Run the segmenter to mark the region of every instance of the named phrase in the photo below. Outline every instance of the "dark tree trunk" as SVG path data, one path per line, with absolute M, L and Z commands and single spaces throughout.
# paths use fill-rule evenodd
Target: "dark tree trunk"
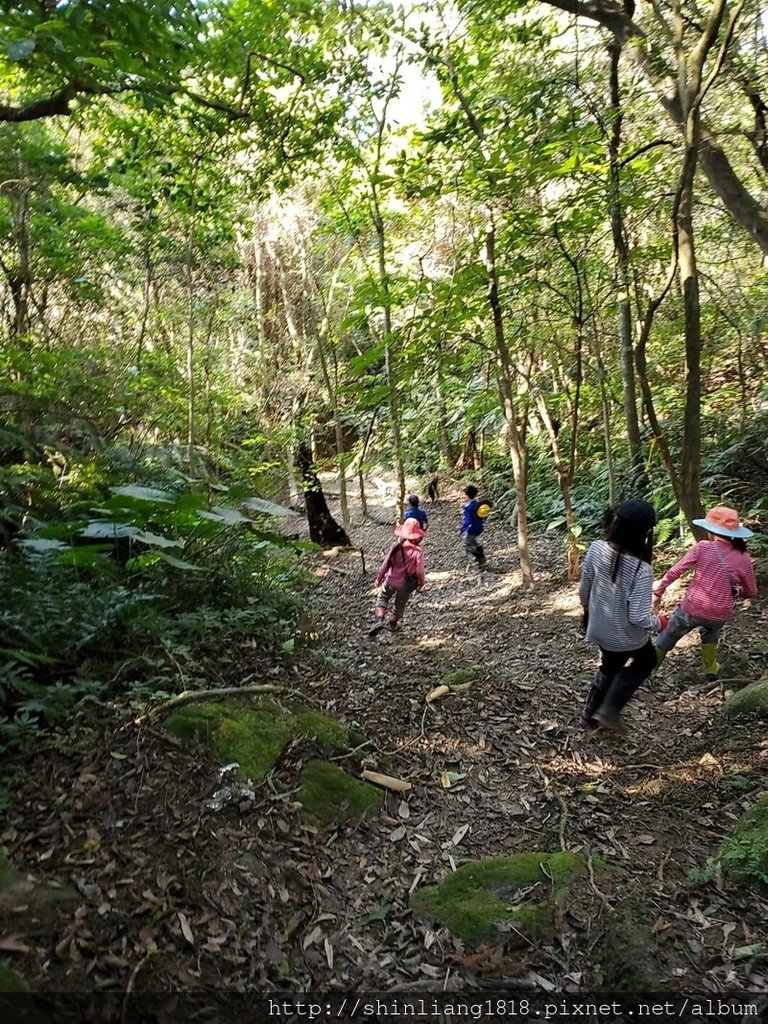
M 304 441 L 297 450 L 296 465 L 301 475 L 304 489 L 305 507 L 311 540 L 324 547 L 343 546 L 350 546 L 350 541 L 346 532 L 334 519 L 330 512 L 318 477 L 315 471 L 309 445 Z

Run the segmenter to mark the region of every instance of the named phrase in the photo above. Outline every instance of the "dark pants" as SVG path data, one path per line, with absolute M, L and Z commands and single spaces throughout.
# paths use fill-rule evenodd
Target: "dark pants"
M 619 652 L 607 651 L 601 648 L 601 664 L 591 688 L 581 718 L 588 721 L 597 712 L 609 718 L 615 718 L 631 698 L 644 680 L 648 678 L 656 667 L 656 653 L 653 645 L 649 639 L 642 647 L 631 651 Z

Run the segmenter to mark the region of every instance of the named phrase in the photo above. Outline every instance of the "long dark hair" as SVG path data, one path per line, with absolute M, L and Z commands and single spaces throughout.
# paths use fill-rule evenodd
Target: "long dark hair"
M 645 518 L 627 518 L 609 508 L 603 518 L 605 529 L 605 540 L 617 548 L 611 571 L 611 578 L 615 583 L 618 573 L 619 565 L 622 553 L 627 553 L 650 565 L 653 557 L 653 525 Z
M 727 538 L 734 549 L 742 553 L 746 553 L 747 549 L 746 541 L 742 538 Z

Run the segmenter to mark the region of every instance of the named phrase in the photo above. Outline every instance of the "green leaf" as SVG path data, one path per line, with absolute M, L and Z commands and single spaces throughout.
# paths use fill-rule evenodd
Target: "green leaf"
M 194 564 L 164 552 L 161 552 L 159 557 L 173 567 L 185 571 L 192 571 L 199 572 L 204 571 L 203 567 Z
M 173 504 L 176 498 L 172 493 L 154 488 L 144 487 L 136 485 L 128 485 L 130 486 L 110 487 L 110 491 L 115 494 L 132 498 L 141 501 L 168 504 Z
M 293 653 L 295 649 L 295 638 L 290 638 L 282 643 L 281 650 L 285 653 Z
M 367 924 L 376 921 L 384 921 L 389 915 L 391 911 L 391 904 L 385 903 L 372 912 L 361 917 L 359 922 L 362 924 Z
M 142 543 L 161 548 L 174 547 L 183 547 L 183 542 L 179 540 L 170 539 L 145 530 L 139 530 L 133 535 L 133 539 Z
M 240 523 L 249 523 L 253 521 L 237 509 L 221 506 L 214 506 L 211 510 L 198 512 L 198 516 L 205 519 L 230 525 L 234 525 Z
M 70 546 L 58 540 L 39 538 L 32 539 L 18 540 L 15 542 L 18 546 L 30 551 L 42 553 L 65 550 Z
M 242 504 L 248 509 L 270 515 L 276 516 L 298 518 L 299 514 L 294 510 L 285 506 L 276 504 L 263 499 L 254 497 L 244 500 Z
M 138 527 L 132 526 L 122 523 L 105 520 L 94 520 L 86 527 L 80 531 L 79 536 L 86 538 L 103 539 L 115 539 L 128 536 L 133 536 L 139 532 Z

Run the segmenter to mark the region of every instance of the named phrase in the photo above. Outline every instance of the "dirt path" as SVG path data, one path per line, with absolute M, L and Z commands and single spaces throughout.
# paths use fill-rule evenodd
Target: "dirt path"
M 366 550 L 367 576 L 354 553 L 311 556 L 320 584 L 317 645 L 277 679 L 302 689 L 323 708 L 357 725 L 373 742 L 365 763 L 413 782 L 405 800 L 391 796 L 386 813 L 356 824 L 319 831 L 303 823 L 293 798 L 297 765 L 314 753 L 308 743 L 294 743 L 254 800 L 213 812 L 205 804 L 217 781 L 204 751 L 186 748 L 126 717 L 117 732 L 105 714 L 102 731 L 87 733 L 81 750 L 52 748 L 44 766 L 37 759 L 35 791 L 10 813 L 1 840 L 36 880 L 57 881 L 71 889 L 71 903 L 38 906 L 24 916 L 4 916 L 2 935 L 18 940 L 13 962 L 40 988 L 65 990 L 252 987 L 264 990 L 456 988 L 533 981 L 572 990 L 617 987 L 721 991 L 768 988 L 759 950 L 768 904 L 754 894 L 723 891 L 717 880 L 693 886 L 688 875 L 717 850 L 720 836 L 765 787 L 768 776 L 768 742 L 760 725 L 724 725 L 718 688 L 702 693 L 692 644 L 682 647 L 628 709 L 629 740 L 586 739 L 575 722 L 596 660 L 578 634 L 575 588 L 564 583 L 562 540 L 555 534 L 540 535 L 532 544 L 538 586 L 532 595 L 520 591 L 513 533 L 492 519 L 487 536 L 490 573 L 466 573 L 457 531 L 458 502 L 442 502 L 433 509 L 426 543 L 428 588 L 413 598 L 399 634 L 368 639 L 374 571 L 391 538 L 391 527 L 368 525 L 353 531 L 353 542 Z M 552 944 L 538 948 L 514 941 L 473 954 L 448 933 L 413 919 L 407 903 L 411 890 L 438 880 L 466 859 L 531 850 L 554 851 L 573 848 L 606 866 L 572 893 Z M 448 673 L 463 669 L 475 679 L 470 691 L 427 707 L 423 696 Z M 743 654 L 759 631 L 756 612 L 743 611 L 727 635 L 732 651 Z M 443 772 L 454 772 L 451 789 L 440 784 Z

